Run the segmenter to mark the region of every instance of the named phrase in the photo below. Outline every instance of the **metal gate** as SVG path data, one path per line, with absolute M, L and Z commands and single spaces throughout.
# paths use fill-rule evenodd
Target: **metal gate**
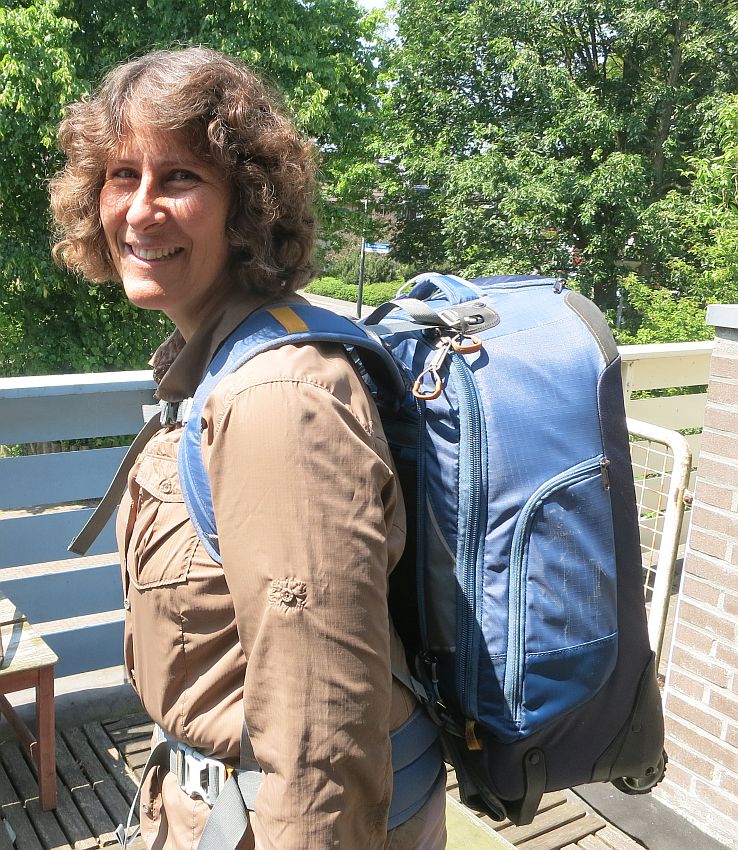
M 682 533 L 682 527 L 686 504 L 685 498 L 691 470 L 692 453 L 687 439 L 680 433 L 628 417 L 627 423 L 631 441 L 631 453 L 637 501 L 644 583 L 648 612 L 648 629 L 651 646 L 656 655 L 657 669 L 663 646 L 667 617 Z

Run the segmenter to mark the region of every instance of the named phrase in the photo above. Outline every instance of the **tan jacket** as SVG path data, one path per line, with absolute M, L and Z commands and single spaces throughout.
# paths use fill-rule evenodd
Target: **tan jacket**
M 223 566 L 214 563 L 200 544 L 183 503 L 176 469 L 180 427 L 162 430 L 150 441 L 130 474 L 128 492 L 119 510 L 118 531 L 126 604 L 125 659 L 131 680 L 150 716 L 166 731 L 206 753 L 237 761 L 244 711 L 256 755 L 264 772 L 253 827 L 258 850 L 300 850 L 339 847 L 354 850 L 385 847 L 387 810 L 391 789 L 389 731 L 410 716 L 414 699 L 390 677 L 390 655 L 399 649 L 391 640 L 387 606 L 387 579 L 405 544 L 405 514 L 388 447 L 374 404 L 340 346 L 287 346 L 259 355 L 220 383 L 203 411 L 203 453 L 211 481 Z M 192 395 L 217 345 L 264 299 L 234 291 L 183 348 L 176 336 L 156 353 L 155 372 L 165 370 L 167 353 L 177 353 L 160 383 L 159 397 L 174 400 Z

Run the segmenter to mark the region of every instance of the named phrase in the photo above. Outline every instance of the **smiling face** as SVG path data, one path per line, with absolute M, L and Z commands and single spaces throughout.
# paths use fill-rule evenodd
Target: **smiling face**
M 196 157 L 180 137 L 157 132 L 132 124 L 119 148 L 107 164 L 104 183 L 100 195 L 100 218 L 112 259 L 129 300 L 140 308 L 162 310 L 176 325 L 186 339 L 192 336 L 204 315 L 229 287 L 228 271 L 230 250 L 226 227 L 230 203 L 230 192 L 225 177 L 217 167 Z

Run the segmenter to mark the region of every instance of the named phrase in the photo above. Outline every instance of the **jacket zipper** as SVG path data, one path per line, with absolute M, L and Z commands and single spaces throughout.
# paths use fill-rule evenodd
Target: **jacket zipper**
M 610 483 L 606 477 L 607 463 L 602 455 L 586 460 L 546 481 L 533 493 L 524 506 L 516 524 L 511 547 L 508 613 L 508 637 L 504 684 L 504 697 L 513 722 L 520 725 L 522 718 L 522 689 L 525 657 L 526 555 L 531 526 L 536 513 L 549 496 L 556 491 L 573 485 L 589 478 L 598 471 L 603 477 L 603 486 L 608 487 Z
M 483 479 L 485 440 L 483 432 L 483 422 L 477 390 L 467 363 L 461 355 L 452 354 L 450 370 L 455 380 L 459 399 L 460 447 L 459 464 L 458 529 L 456 576 L 462 593 L 457 602 L 456 684 L 461 707 L 467 717 L 476 718 L 477 704 L 475 688 L 479 632 L 477 625 L 477 589 L 479 574 L 481 544 L 485 535 L 487 514 Z

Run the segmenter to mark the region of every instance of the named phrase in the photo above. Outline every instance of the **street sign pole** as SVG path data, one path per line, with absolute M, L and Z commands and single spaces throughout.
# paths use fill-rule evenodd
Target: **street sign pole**
M 363 291 L 365 271 L 365 253 L 366 241 L 364 236 L 362 234 L 358 282 L 356 310 L 356 318 L 360 320 L 363 301 Z

